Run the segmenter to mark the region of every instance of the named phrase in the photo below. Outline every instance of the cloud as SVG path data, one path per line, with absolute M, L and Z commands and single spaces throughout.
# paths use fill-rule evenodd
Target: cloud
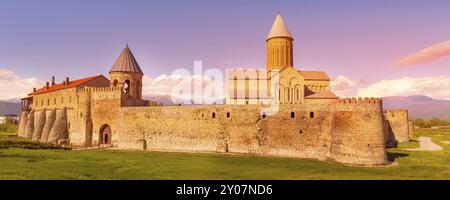
M 414 78 L 406 77 L 398 79 L 388 80 L 383 80 L 375 83 L 367 87 L 358 89 L 357 96 L 362 97 L 374 97 L 397 96 L 422 95 L 429 96 L 436 99 L 443 99 L 450 100 L 450 90 L 446 89 L 450 87 L 450 76 L 439 76 L 437 77 L 424 77 Z
M 189 102 L 193 99 L 192 95 L 194 86 L 194 82 L 201 83 L 205 93 L 207 90 L 208 85 L 213 87 L 216 85 L 210 84 L 214 81 L 210 77 L 206 76 L 194 75 L 185 76 L 177 75 L 169 75 L 163 74 L 154 79 L 144 75 L 143 80 L 143 87 L 142 91 L 145 98 L 151 98 L 157 96 L 166 96 L 170 97 L 173 103 L 178 103 L 182 102 L 184 103 Z M 191 89 L 191 93 L 174 94 L 172 90 L 182 87 L 184 80 L 189 80 Z M 217 99 L 223 99 L 224 95 L 222 90 L 216 90 L 220 93 L 217 94 Z M 223 89 L 223 83 L 219 83 L 220 81 L 218 83 Z M 189 87 L 187 84 L 183 87 Z M 214 95 L 210 98 L 216 98 Z M 202 99 L 205 101 L 207 99 Z
M 203 81 L 201 76 L 195 75 L 190 76 L 186 77 L 179 75 L 169 75 L 163 74 L 153 79 L 149 77 L 144 75 L 143 80 L 143 89 L 142 91 L 144 96 L 146 96 L 171 95 L 173 88 L 180 84 L 181 84 L 184 79 L 189 79 L 192 81 L 200 81 L 204 82 L 203 83 L 204 86 L 212 81 L 207 77 L 203 77 Z
M 339 96 L 343 97 L 352 96 L 355 92 L 355 90 L 358 84 L 357 82 L 350 79 L 346 77 L 341 75 L 342 76 L 337 76 L 336 78 L 332 79 L 331 84 L 332 91 L 336 93 Z
M 18 76 L 15 72 L 4 69 L 0 69 L 0 100 L 5 100 L 16 99 L 24 97 L 29 93 L 32 92 L 32 88 L 42 86 L 45 82 L 39 79 L 34 77 L 30 78 L 22 78 Z
M 446 56 L 450 54 L 450 40 L 442 43 L 436 44 L 435 44 L 427 48 L 423 49 L 418 52 L 404 57 L 399 59 L 394 62 L 394 65 L 400 67 L 408 66 L 425 63 L 430 63 L 435 62 Z

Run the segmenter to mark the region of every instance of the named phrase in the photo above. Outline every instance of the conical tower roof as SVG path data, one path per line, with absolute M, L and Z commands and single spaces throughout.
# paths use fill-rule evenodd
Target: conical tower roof
M 127 44 L 125 48 L 123 50 L 118 58 L 115 63 L 110 70 L 110 72 L 130 72 L 143 74 L 143 73 L 135 58 Z
M 284 21 L 281 15 L 279 14 L 278 14 L 273 25 L 269 34 L 267 38 L 267 40 L 271 38 L 278 37 L 284 37 L 293 38 Z

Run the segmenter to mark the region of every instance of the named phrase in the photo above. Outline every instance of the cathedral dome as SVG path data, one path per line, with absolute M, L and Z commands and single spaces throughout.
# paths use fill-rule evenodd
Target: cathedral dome
M 281 15 L 279 14 L 278 14 L 272 27 L 267 39 L 268 40 L 272 38 L 279 37 L 285 37 L 293 39 L 293 38 L 284 21 Z
M 118 58 L 115 63 L 110 70 L 110 72 L 129 72 L 143 74 L 143 73 L 135 58 L 127 44 L 125 48 L 123 50 Z

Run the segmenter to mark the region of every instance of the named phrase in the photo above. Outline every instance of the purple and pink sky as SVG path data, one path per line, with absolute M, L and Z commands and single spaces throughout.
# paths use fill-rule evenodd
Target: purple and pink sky
M 331 78 L 334 91 L 340 96 L 384 96 L 421 94 L 440 99 L 450 99 L 450 0 L 398 0 L 358 1 L 354 0 L 328 1 L 270 1 L 266 0 L 222 1 L 192 0 L 188 1 L 100 0 L 91 1 L 85 0 L 72 1 L 68 0 L 1 0 L 0 5 L 0 100 L 20 97 L 49 79 L 54 74 L 59 82 L 67 75 L 74 79 L 99 74 L 106 75 L 127 41 L 144 72 L 144 93 L 162 93 L 174 83 L 170 74 L 177 68 L 193 69 L 193 60 L 203 60 L 203 68 L 217 68 L 223 70 L 234 67 L 265 68 L 265 40 L 276 16 L 280 11 L 294 38 L 294 66 L 300 69 L 311 70 L 325 70 Z

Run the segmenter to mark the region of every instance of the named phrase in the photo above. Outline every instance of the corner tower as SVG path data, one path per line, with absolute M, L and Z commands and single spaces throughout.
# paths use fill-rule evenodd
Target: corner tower
M 109 72 L 110 76 L 110 87 L 117 87 L 122 86 L 125 94 L 127 94 L 131 97 L 135 99 L 142 99 L 142 81 L 143 73 L 136 60 L 130 49 L 127 44 L 116 61 L 112 67 Z
M 269 34 L 266 41 L 267 45 L 267 70 L 269 71 L 272 69 L 277 69 L 281 70 L 285 68 L 293 65 L 293 38 L 286 25 L 281 15 L 278 14 L 273 25 Z

